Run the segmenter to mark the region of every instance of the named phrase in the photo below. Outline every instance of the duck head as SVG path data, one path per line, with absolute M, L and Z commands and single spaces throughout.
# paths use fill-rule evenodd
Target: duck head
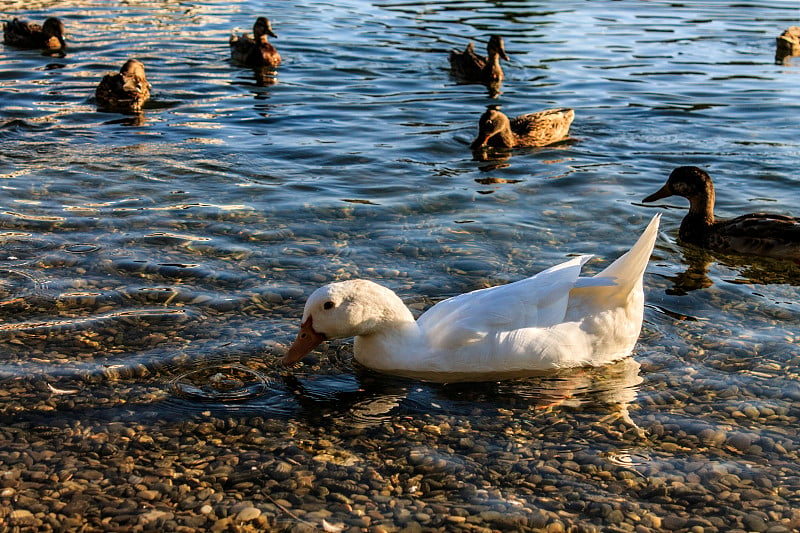
M 653 202 L 673 195 L 680 196 L 687 198 L 693 206 L 697 203 L 710 203 L 713 207 L 714 197 L 714 190 L 711 178 L 707 172 L 695 166 L 681 166 L 672 171 L 667 181 L 659 190 L 645 198 L 642 202 Z
M 268 35 L 275 38 L 279 38 L 272 29 L 270 20 L 268 18 L 261 16 L 263 17 L 258 17 L 254 24 L 253 28 L 253 32 L 254 38 L 258 41 L 260 36 L 264 35 Z
M 349 280 L 330 284 L 322 287 L 312 293 L 305 305 L 300 329 L 293 343 L 281 361 L 286 365 L 291 365 L 299 361 L 314 348 L 326 340 L 371 335 L 395 324 L 413 320 L 413 316 L 393 291 L 376 283 L 366 280 Z
M 130 59 L 120 68 L 120 73 L 125 81 L 124 82 L 123 88 L 126 92 L 137 93 L 142 93 L 145 89 L 149 89 L 149 84 L 146 79 L 144 66 L 143 63 L 135 59 Z
M 488 144 L 511 147 L 514 145 L 512 133 L 508 117 L 499 110 L 499 106 L 489 106 L 479 119 L 479 130 L 478 135 L 471 145 L 471 150 L 476 150 L 484 147 Z
M 492 35 L 487 45 L 487 52 L 489 57 L 496 55 L 505 60 L 508 61 L 509 59 L 505 52 L 504 47 L 504 41 L 502 37 L 498 35 Z
M 44 22 L 42 28 L 42 32 L 49 37 L 55 37 L 59 42 L 62 48 L 66 47 L 65 36 L 64 38 L 65 28 L 61 20 L 55 17 L 49 17 Z

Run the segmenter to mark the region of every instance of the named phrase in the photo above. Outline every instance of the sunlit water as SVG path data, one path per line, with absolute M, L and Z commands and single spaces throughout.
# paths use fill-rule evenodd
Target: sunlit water
M 160 527 L 208 527 L 236 513 L 234 504 L 243 499 L 262 511 L 261 526 L 464 528 L 468 525 L 525 529 L 554 523 L 601 528 L 637 523 L 653 529 L 681 527 L 800 527 L 798 417 L 800 413 L 800 274 L 796 265 L 711 255 L 675 242 L 686 204 L 677 198 L 653 207 L 640 204 L 680 164 L 702 165 L 715 178 L 719 216 L 762 210 L 799 215 L 796 165 L 800 157 L 800 61 L 774 62 L 775 36 L 800 19 L 795 2 L 752 3 L 692 2 L 346 2 L 5 2 L 1 14 L 40 22 L 51 13 L 65 20 L 70 48 L 64 57 L 0 48 L 0 434 L 0 473 L 6 471 L 4 524 L 29 518 L 10 513 L 38 494 L 20 465 L 63 483 L 59 455 L 44 454 L 28 465 L 18 453 L 26 443 L 67 455 L 76 472 L 127 456 L 144 435 L 147 449 L 178 464 L 188 455 L 232 457 L 233 471 L 221 482 L 210 460 L 154 481 L 135 468 L 79 513 L 48 506 L 37 515 L 80 516 L 99 529 L 105 506 L 140 493 L 142 482 L 210 487 L 222 497 L 204 514 L 177 495 L 163 498 L 172 518 L 156 517 Z M 280 366 L 280 356 L 295 334 L 306 295 L 325 282 L 364 276 L 392 287 L 418 312 L 447 296 L 524 277 L 581 252 L 597 255 L 585 270 L 595 272 L 626 250 L 656 211 L 664 211 L 661 236 L 645 279 L 647 303 L 643 332 L 632 359 L 607 368 L 480 385 L 437 385 L 378 376 L 353 366 L 350 342 L 328 344 L 290 372 Z M 483 109 L 498 103 L 509 116 L 565 105 L 576 110 L 571 142 L 543 149 L 515 150 L 510 158 L 476 162 L 468 149 Z M 447 71 L 447 52 L 474 39 L 480 49 L 491 32 L 504 35 L 509 58 L 501 94 L 492 100 L 484 86 L 459 84 Z M 93 97 L 96 82 L 131 56 L 144 61 L 154 94 L 141 117 L 98 112 Z M 283 61 L 274 84 L 258 84 L 253 72 L 230 63 L 227 40 L 232 29 L 247 30 L 262 13 L 272 19 Z M 282 465 L 315 475 L 307 487 L 287 487 Z M 67 445 L 76 434 L 114 443 L 102 452 Z M 129 523 L 150 524 L 145 505 L 129 513 Z M 487 509 L 522 518 L 505 524 Z M 383 497 L 369 506 L 354 496 Z M 260 437 L 225 440 L 251 431 Z

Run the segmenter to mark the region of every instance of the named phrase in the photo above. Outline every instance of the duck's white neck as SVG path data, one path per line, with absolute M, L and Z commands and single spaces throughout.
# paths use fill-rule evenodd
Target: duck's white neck
M 381 371 L 401 370 L 411 364 L 415 364 L 416 355 L 425 353 L 423 336 L 413 316 L 406 306 L 398 299 L 392 307 L 392 312 L 386 316 L 379 327 L 374 329 L 368 334 L 357 335 L 354 340 L 354 358 L 360 363 L 370 368 Z

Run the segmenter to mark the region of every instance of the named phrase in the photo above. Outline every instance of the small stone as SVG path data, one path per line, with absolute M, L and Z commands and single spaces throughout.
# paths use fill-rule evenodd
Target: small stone
M 26 523 L 34 519 L 34 515 L 29 510 L 25 509 L 19 509 L 11 512 L 10 515 L 11 518 L 14 523 Z
M 750 448 L 752 444 L 752 440 L 748 435 L 741 433 L 734 433 L 728 436 L 727 443 L 731 446 L 741 451 L 746 451 Z
M 671 530 L 676 530 L 684 528 L 687 522 L 687 519 L 676 515 L 666 515 L 662 520 L 662 525 L 664 529 Z
M 426 433 L 434 435 L 441 435 L 441 429 L 439 426 L 433 425 L 426 425 L 422 428 L 425 433 Z
M 642 518 L 642 523 L 647 527 L 658 529 L 662 528 L 662 523 L 661 518 L 654 514 L 650 513 L 646 513 Z
M 620 509 L 615 509 L 608 514 L 606 518 L 611 524 L 619 524 L 623 522 L 625 518 L 624 514 Z
M 255 507 L 248 507 L 241 510 L 237 515 L 237 520 L 243 522 L 248 522 L 257 519 L 261 514 L 261 510 Z
M 161 520 L 172 518 L 172 513 L 167 512 L 154 509 L 140 516 L 141 522 L 147 524 Z
M 213 510 L 212 506 L 207 504 L 205 504 L 199 510 L 201 514 L 206 515 L 210 514 Z
M 288 479 L 291 475 L 292 467 L 289 463 L 283 462 L 278 462 L 275 466 L 272 474 L 274 479 L 281 481 Z
M 765 521 L 759 516 L 753 513 L 751 513 L 744 516 L 743 521 L 744 525 L 748 531 L 754 531 L 759 533 L 766 531 L 768 527 Z
M 218 520 L 212 525 L 211 529 L 212 533 L 221 533 L 228 530 L 229 526 L 231 523 L 230 518 L 225 518 Z
M 138 496 L 143 499 L 148 500 L 154 500 L 159 498 L 161 494 L 157 491 L 148 489 L 146 490 L 139 491 Z
M 103 479 L 103 474 L 97 470 L 93 470 L 89 469 L 90 470 L 85 470 L 76 474 L 76 477 L 87 480 L 92 481 L 97 481 Z
M 751 405 L 747 405 L 742 411 L 744 415 L 752 419 L 757 419 L 760 415 L 760 411 L 755 406 Z
M 774 525 L 769 527 L 766 531 L 766 533 L 790 533 L 791 531 L 790 529 L 784 526 L 780 525 Z

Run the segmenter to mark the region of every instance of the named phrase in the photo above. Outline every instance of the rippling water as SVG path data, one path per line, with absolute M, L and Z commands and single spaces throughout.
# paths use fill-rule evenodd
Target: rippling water
M 0 48 L 0 347 L 0 458 L 5 524 L 66 524 L 77 516 L 94 528 L 156 525 L 164 528 L 250 522 L 234 508 L 242 499 L 261 511 L 261 527 L 319 526 L 452 528 L 620 527 L 637 523 L 651 529 L 800 527 L 797 421 L 800 414 L 798 268 L 790 264 L 713 255 L 677 244 L 677 228 L 687 206 L 677 199 L 656 207 L 639 204 L 678 164 L 702 165 L 715 178 L 719 216 L 762 210 L 798 214 L 800 59 L 774 62 L 774 37 L 800 18 L 796 3 L 654 2 L 291 2 L 75 2 L 4 2 L 1 16 L 40 21 L 52 13 L 65 20 L 70 48 L 64 57 Z M 659 242 L 645 279 L 648 308 L 634 358 L 608 368 L 484 385 L 439 385 L 375 376 L 351 365 L 351 342 L 328 345 L 290 373 L 278 361 L 296 331 L 306 295 L 325 282 L 362 276 L 395 289 L 416 311 L 453 294 L 522 278 L 579 252 L 597 254 L 587 270 L 596 271 L 627 249 L 654 212 L 665 210 Z M 515 150 L 510 158 L 475 162 L 469 149 L 481 112 L 494 103 L 511 116 L 558 105 L 576 108 L 571 142 L 548 148 Z M 130 456 L 144 435 L 147 448 L 173 468 L 172 476 L 133 469 L 102 493 L 78 511 L 55 504 L 33 509 L 30 498 L 67 499 L 73 474 Z M 447 51 L 502 33 L 510 57 L 501 94 L 492 99 L 484 86 L 459 84 L 447 71 Z M 271 17 L 283 59 L 275 84 L 264 84 L 228 59 L 227 37 L 235 27 L 245 32 L 262 13 Z M 93 98 L 95 84 L 131 56 L 144 61 L 153 95 L 141 117 L 99 112 Z M 144 499 L 142 485 L 160 490 L 164 500 L 120 517 L 104 510 L 128 499 Z M 221 481 L 212 460 L 176 467 L 191 454 L 229 457 L 232 471 Z M 211 489 L 222 496 L 190 503 L 180 486 Z M 504 524 L 491 510 L 523 518 Z M 32 461 L 19 455 L 30 446 L 39 451 Z M 43 475 L 56 489 L 37 486 Z

